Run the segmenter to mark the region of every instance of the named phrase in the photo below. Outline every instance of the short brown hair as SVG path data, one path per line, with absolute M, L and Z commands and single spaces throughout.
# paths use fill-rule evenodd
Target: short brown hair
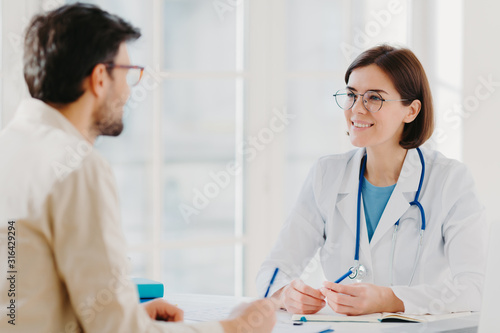
M 90 75 L 95 66 L 100 63 L 111 63 L 117 54 L 121 43 L 136 40 L 141 36 L 140 31 L 119 17 L 102 10 L 94 5 L 77 3 L 70 5 L 65 5 L 50 12 L 39 14 L 34 17 L 28 27 L 24 44 L 24 77 L 32 97 L 47 102 L 59 104 L 66 104 L 76 101 L 84 92 L 82 85 L 83 80 Z
M 413 122 L 405 124 L 400 144 L 405 149 L 417 148 L 430 138 L 434 129 L 434 115 L 432 97 L 426 74 L 420 62 L 412 51 L 406 48 L 397 48 L 384 44 L 367 50 L 358 56 L 351 64 L 347 70 L 345 76 L 345 82 L 347 83 L 351 74 L 355 69 L 373 64 L 377 65 L 381 69 L 388 75 L 402 99 L 409 100 L 401 102 L 406 106 L 410 105 L 414 100 L 418 100 L 422 103 L 420 112 Z

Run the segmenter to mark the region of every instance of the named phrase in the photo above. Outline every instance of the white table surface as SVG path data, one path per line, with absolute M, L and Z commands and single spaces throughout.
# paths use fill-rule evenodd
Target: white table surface
M 309 322 L 299 326 L 294 326 L 291 320 L 291 314 L 284 311 L 277 311 L 277 323 L 272 333 L 297 333 L 301 332 L 306 333 L 316 333 L 328 328 L 333 329 L 335 333 L 340 333 L 344 332 L 349 333 L 361 332 L 402 333 L 444 332 L 450 330 L 476 326 L 479 319 L 479 313 L 475 313 L 468 316 L 457 319 L 440 321 L 427 323 L 347 323 L 343 322 L 339 323 L 315 323 Z M 169 302 L 177 305 L 184 310 L 185 322 L 216 321 L 221 320 L 226 318 L 234 307 L 243 302 L 249 302 L 253 300 L 252 298 L 241 298 L 229 296 L 185 294 L 167 294 L 164 298 Z

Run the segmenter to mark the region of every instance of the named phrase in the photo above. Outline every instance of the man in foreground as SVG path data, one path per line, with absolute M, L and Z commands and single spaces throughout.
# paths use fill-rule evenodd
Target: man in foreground
M 136 288 L 127 277 L 126 244 L 121 230 L 118 201 L 113 175 L 108 164 L 92 147 L 98 135 L 118 136 L 123 128 L 123 108 L 130 94 L 130 86 L 139 83 L 144 68 L 130 65 L 126 43 L 140 38 L 140 31 L 121 19 L 92 5 L 74 4 L 35 17 L 29 25 L 25 41 L 24 74 L 32 99 L 22 102 L 12 122 L 0 134 L 0 269 L 9 279 L 0 279 L 0 305 L 3 310 L 0 322 L 0 331 L 17 332 L 238 332 L 271 332 L 275 322 L 275 306 L 270 300 L 261 300 L 239 308 L 225 321 L 190 325 L 182 323 L 183 311 L 161 299 L 139 305 Z

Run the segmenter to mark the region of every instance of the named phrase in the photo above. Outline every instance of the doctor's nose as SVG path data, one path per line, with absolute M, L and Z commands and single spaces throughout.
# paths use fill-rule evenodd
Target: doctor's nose
M 368 112 L 365 107 L 364 104 L 363 98 L 360 96 L 358 96 L 358 97 L 355 101 L 351 109 L 353 113 L 364 114 L 365 114 Z

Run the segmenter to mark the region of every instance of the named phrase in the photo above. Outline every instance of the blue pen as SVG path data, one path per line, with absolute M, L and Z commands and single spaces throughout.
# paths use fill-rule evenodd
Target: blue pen
M 352 271 L 350 270 L 342 276 L 333 283 L 339 283 L 341 282 L 351 274 L 352 274 Z
M 269 285 L 265 294 L 264 298 L 267 298 L 268 295 L 271 287 L 274 282 L 275 279 L 279 270 L 278 266 L 275 270 L 273 275 L 270 281 Z

